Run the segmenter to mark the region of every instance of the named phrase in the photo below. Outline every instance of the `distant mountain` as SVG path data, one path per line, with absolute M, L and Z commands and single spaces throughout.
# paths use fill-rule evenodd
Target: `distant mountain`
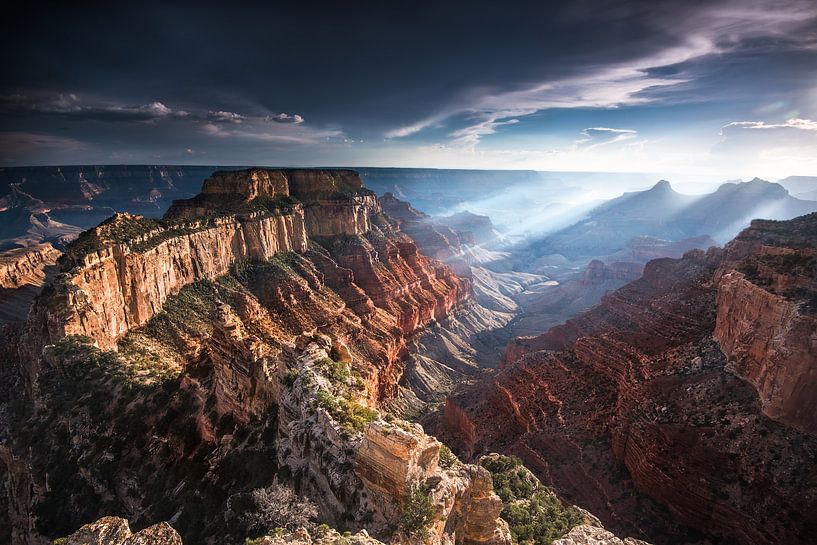
M 813 191 L 797 194 L 796 197 L 800 199 L 817 201 L 817 188 Z
M 0 196 L 9 193 L 13 187 L 17 187 L 33 197 L 48 203 L 67 205 L 89 205 L 157 217 L 161 216 L 174 199 L 193 197 L 199 191 L 202 181 L 217 170 L 232 169 L 228 167 L 205 166 L 121 165 L 84 165 L 79 166 L 27 167 L 12 167 L 0 168 Z
M 723 183 L 715 192 L 704 195 L 687 195 L 676 192 L 664 179 L 647 191 L 626 193 L 591 210 L 585 219 L 550 236 L 530 244 L 534 255 L 562 254 L 571 258 L 608 255 L 621 251 L 633 237 L 646 236 L 674 241 L 707 235 L 719 243 L 725 243 L 756 218 L 782 220 L 817 211 L 817 203 L 794 198 L 779 184 L 756 179 L 748 182 Z
M 801 193 L 817 192 L 817 176 L 789 176 L 789 177 L 779 180 L 778 183 L 788 190 L 791 194 L 800 197 Z

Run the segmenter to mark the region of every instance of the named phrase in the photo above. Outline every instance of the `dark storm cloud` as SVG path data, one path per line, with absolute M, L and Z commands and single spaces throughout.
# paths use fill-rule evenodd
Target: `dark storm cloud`
M 98 4 L 14 2 L 0 23 L 4 77 L 0 88 L 3 132 L 52 135 L 110 147 L 111 132 L 104 123 L 154 125 L 163 135 L 140 128 L 126 134 L 116 133 L 120 148 L 151 149 L 159 142 L 170 142 L 184 151 L 194 144 L 242 147 L 250 140 L 282 145 L 318 142 L 343 145 L 352 140 L 403 139 L 431 129 L 443 130 L 452 144 L 473 148 L 485 137 L 510 128 L 531 114 L 548 108 L 604 108 L 677 100 L 704 100 L 745 79 L 776 54 L 781 59 L 778 84 L 816 59 L 815 4 L 809 0 L 761 1 L 575 1 L 556 2 L 468 3 L 271 2 L 255 5 L 173 4 L 155 2 Z M 728 82 L 718 78 L 721 68 L 735 72 Z

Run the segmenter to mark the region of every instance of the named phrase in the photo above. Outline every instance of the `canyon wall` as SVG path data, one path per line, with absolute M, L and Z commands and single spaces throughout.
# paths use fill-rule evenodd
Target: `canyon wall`
M 166 214 L 166 221 L 144 232 L 142 217 L 120 214 L 96 228 L 94 233 L 86 233 L 75 247 L 93 240 L 95 246 L 75 259 L 69 250 L 65 266 L 66 272 L 56 285 L 59 295 L 53 299 L 48 326 L 51 342 L 70 334 L 92 337 L 102 348 L 115 348 L 116 342 L 128 330 L 141 325 L 160 312 L 166 299 L 190 283 L 225 275 L 237 261 L 252 259 L 264 260 L 285 251 L 305 252 L 308 236 L 364 235 L 371 230 L 370 216 L 379 212 L 378 199 L 364 188 L 354 171 L 248 169 L 244 171 L 217 172 L 204 181 L 202 193 L 191 199 L 175 201 Z M 425 319 L 407 317 L 414 327 Z M 437 308 L 434 313 L 447 312 Z
M 808 216 L 788 222 L 755 221 L 727 247 L 728 258 L 718 277 L 717 318 L 713 335 L 729 360 L 728 369 L 748 381 L 757 390 L 765 415 L 813 434 L 817 434 L 817 400 L 813 394 L 817 389 L 817 309 L 815 305 L 817 254 Z M 785 226 L 790 223 L 790 232 Z
M 435 431 L 468 457 L 495 450 L 519 455 L 546 483 L 554 485 L 565 498 L 593 512 L 609 527 L 667 543 L 687 543 L 696 530 L 715 543 L 773 544 L 810 543 L 817 528 L 813 484 L 817 478 L 817 442 L 813 401 L 816 324 L 814 317 L 817 214 L 782 222 L 756 222 L 723 250 L 690 251 L 681 259 L 658 259 L 647 264 L 642 278 L 604 297 L 596 307 L 539 336 L 515 340 L 508 345 L 501 373 L 449 399 Z
M 15 289 L 30 285 L 41 285 L 44 279 L 43 268 L 54 264 L 61 253 L 48 242 L 27 248 L 22 248 L 4 252 L 0 258 L 0 288 L 7 289 Z
M 129 330 L 145 323 L 161 311 L 167 298 L 179 292 L 184 286 L 199 280 L 212 280 L 227 273 L 230 267 L 239 260 L 268 258 L 285 251 L 305 252 L 307 241 L 301 209 L 294 209 L 290 215 L 270 215 L 255 213 L 242 217 L 225 217 L 206 222 L 184 223 L 168 228 L 161 228 L 123 243 L 110 243 L 81 257 L 81 262 L 61 276 L 55 286 L 57 292 L 51 301 L 48 329 L 52 343 L 67 335 L 82 335 L 95 339 L 99 346 L 106 349 L 115 348 L 117 340 Z M 135 217 L 119 214 L 100 230 L 116 228 L 131 223 Z

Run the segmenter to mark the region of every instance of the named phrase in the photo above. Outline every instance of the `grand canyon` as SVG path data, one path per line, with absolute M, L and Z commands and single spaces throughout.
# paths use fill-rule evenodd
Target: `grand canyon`
M 812 74 L 817 73 L 817 8 L 807 0 L 696 2 L 603 2 L 394 4 L 274 2 L 236 5 L 15 3 L 8 8 L 0 37 L 7 73 L 0 90 L 0 544 L 40 545 L 806 545 L 817 541 L 817 108 Z

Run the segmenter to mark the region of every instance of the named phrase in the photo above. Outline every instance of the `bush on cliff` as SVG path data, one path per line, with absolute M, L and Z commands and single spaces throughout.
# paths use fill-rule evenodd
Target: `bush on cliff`
M 228 499 L 225 520 L 237 520 L 245 533 L 252 535 L 265 535 L 279 528 L 294 530 L 301 527 L 311 529 L 315 528 L 314 520 L 318 515 L 318 510 L 315 504 L 309 500 L 296 495 L 292 488 L 281 484 L 276 480 L 268 487 L 256 489 L 248 493 L 235 494 Z
M 503 501 L 504 507 L 500 515 L 509 525 L 515 543 L 535 545 L 547 545 L 566 534 L 570 529 L 582 523 L 584 518 L 580 511 L 572 506 L 565 506 L 553 492 L 542 484 L 522 463 L 517 457 L 491 455 L 482 459 L 480 464 L 491 472 L 495 492 Z
M 461 464 L 460 460 L 453 453 L 445 444 L 441 444 L 439 454 L 439 465 L 444 469 L 449 469 L 457 466 Z
M 401 526 L 410 534 L 425 540 L 429 535 L 427 526 L 431 523 L 434 513 L 434 507 L 430 499 L 426 490 L 421 486 L 413 485 L 404 499 L 400 520 Z

